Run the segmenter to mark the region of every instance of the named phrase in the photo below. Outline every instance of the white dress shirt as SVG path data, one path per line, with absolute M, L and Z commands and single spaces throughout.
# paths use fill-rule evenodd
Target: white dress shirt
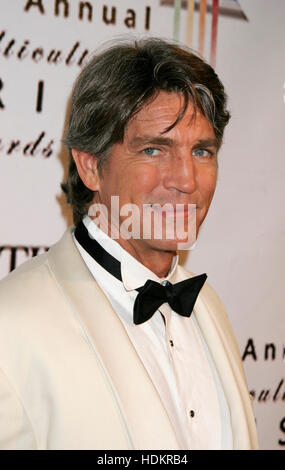
M 121 264 L 122 282 L 109 273 L 89 255 L 77 241 L 73 235 L 75 243 L 87 266 L 97 282 L 106 295 L 125 328 L 127 333 L 159 394 L 171 421 L 181 449 L 232 449 L 232 435 L 229 408 L 213 361 L 195 318 L 195 308 L 190 318 L 184 317 L 171 310 L 168 304 L 164 303 L 149 321 L 139 325 L 133 324 L 133 307 L 135 299 L 138 293 L 135 289 L 142 286 L 149 279 L 162 283 L 167 280 L 173 283 L 178 282 L 175 278 L 178 259 L 177 255 L 173 260 L 171 268 L 166 278 L 159 278 L 122 248 L 118 242 L 112 239 L 99 229 L 89 216 L 85 216 L 83 222 L 92 237 L 96 239 L 104 249 L 117 259 Z

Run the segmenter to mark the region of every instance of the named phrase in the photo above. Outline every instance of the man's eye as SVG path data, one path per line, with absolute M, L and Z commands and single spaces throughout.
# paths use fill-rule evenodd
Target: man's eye
M 143 154 L 144 153 L 148 156 L 157 156 L 159 153 L 159 149 L 151 147 L 149 148 L 147 148 L 143 150 Z
M 201 148 L 199 148 L 194 150 L 193 149 L 192 155 L 200 157 L 208 157 L 212 155 L 213 153 L 209 150 Z

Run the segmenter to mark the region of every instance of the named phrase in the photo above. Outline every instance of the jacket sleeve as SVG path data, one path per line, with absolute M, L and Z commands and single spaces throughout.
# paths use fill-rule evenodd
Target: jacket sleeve
M 16 392 L 6 376 L 0 368 L 0 450 L 36 450 L 37 446 L 35 437 L 31 423 L 18 396 L 17 396 Z

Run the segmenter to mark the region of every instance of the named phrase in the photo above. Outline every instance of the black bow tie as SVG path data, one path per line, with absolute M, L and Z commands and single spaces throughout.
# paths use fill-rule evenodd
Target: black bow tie
M 135 300 L 134 307 L 134 323 L 137 325 L 149 320 L 158 308 L 164 303 L 168 303 L 175 312 L 183 316 L 190 317 L 195 303 L 201 289 L 207 277 L 206 273 L 174 284 L 167 281 L 164 285 L 152 280 L 147 280 L 144 286 L 135 289 L 139 292 Z M 76 228 L 74 233 L 75 237 L 80 244 L 89 254 L 96 261 L 107 271 L 122 282 L 121 271 L 121 263 L 111 255 L 94 239 L 89 235 L 88 231 L 82 221 L 81 221 Z
M 134 323 L 139 324 L 144 322 L 151 318 L 157 309 L 164 303 L 168 303 L 174 312 L 186 317 L 190 317 L 195 303 L 201 289 L 207 277 L 206 273 L 174 284 L 167 281 L 165 285 L 163 285 L 151 280 L 146 281 L 145 285 L 137 289 L 139 292 L 135 300 L 134 309 Z

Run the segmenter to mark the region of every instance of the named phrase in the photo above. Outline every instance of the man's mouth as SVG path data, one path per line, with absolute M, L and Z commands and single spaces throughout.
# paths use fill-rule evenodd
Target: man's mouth
M 154 204 L 150 204 L 146 205 L 148 208 L 158 213 L 159 213 L 167 215 L 172 215 L 178 217 L 184 216 L 189 214 L 192 213 L 197 210 L 197 205 L 188 203 L 189 204 L 176 203 L 178 204 L 166 203 L 162 204 L 156 203 L 152 203 Z

